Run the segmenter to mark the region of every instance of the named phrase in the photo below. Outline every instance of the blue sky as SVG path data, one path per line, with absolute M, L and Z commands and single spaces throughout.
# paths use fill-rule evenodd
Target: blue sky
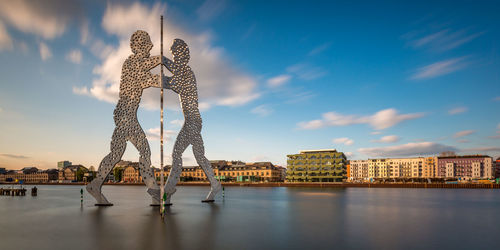
M 109 143 L 114 126 L 112 115 L 117 98 L 121 65 L 131 52 L 128 44 L 131 33 L 140 28 L 151 34 L 154 45 L 152 54 L 159 54 L 159 15 L 165 15 L 165 53 L 174 38 L 183 38 L 191 48 L 191 65 L 197 77 L 203 121 L 203 134 L 208 159 L 268 161 L 285 166 L 286 155 L 304 149 L 334 148 L 347 154 L 352 159 L 433 155 L 443 151 L 455 151 L 460 154 L 479 153 L 500 157 L 500 53 L 499 49 L 500 25 L 498 2 L 424 1 L 353 2 L 253 1 L 99 1 L 8 1 L 0 0 L 0 167 L 17 168 L 28 166 L 52 169 L 60 159 L 95 167 L 109 151 Z M 159 165 L 159 89 L 147 89 L 144 94 L 138 117 L 150 141 L 153 165 Z M 172 146 L 183 119 L 177 96 L 170 93 L 166 96 L 166 163 L 170 162 Z M 129 143 L 124 159 L 138 160 L 138 152 Z M 195 164 L 189 148 L 185 153 L 185 165 Z

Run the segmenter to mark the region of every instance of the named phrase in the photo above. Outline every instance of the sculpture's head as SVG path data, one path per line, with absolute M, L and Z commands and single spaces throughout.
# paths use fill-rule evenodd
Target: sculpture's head
M 130 45 L 133 53 L 140 56 L 145 57 L 149 57 L 149 53 L 153 46 L 150 37 L 147 32 L 140 30 L 138 30 L 132 34 L 130 41 Z
M 174 39 L 174 41 L 171 47 L 171 52 L 173 56 L 174 62 L 179 63 L 186 63 L 189 61 L 190 57 L 188 45 L 182 40 L 180 39 Z

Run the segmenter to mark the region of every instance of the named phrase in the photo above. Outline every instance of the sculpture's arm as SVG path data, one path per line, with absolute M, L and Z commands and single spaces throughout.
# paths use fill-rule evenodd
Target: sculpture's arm
M 164 60 L 163 64 L 167 69 L 168 70 L 172 73 L 173 73 L 174 67 L 174 63 L 169 59 L 165 57 L 164 56 Z
M 172 89 L 174 92 L 179 93 L 179 87 L 174 82 L 173 77 L 163 76 L 163 83 L 160 83 L 160 75 L 158 74 L 154 75 L 150 74 L 150 77 L 149 77 L 147 82 L 145 88 L 152 87 L 168 89 Z
M 173 71 L 171 70 L 172 66 L 171 65 L 173 64 L 172 61 L 164 56 L 163 57 L 163 62 L 160 60 L 161 56 L 154 56 L 147 58 L 145 61 L 145 65 L 148 70 L 150 70 L 161 64 L 165 65 L 169 71 Z

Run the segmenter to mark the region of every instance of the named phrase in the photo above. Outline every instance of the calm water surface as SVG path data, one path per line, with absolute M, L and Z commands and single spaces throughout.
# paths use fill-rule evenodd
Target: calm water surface
M 166 218 L 162 222 L 156 208 L 148 206 L 150 201 L 144 186 L 104 186 L 103 191 L 115 206 L 109 207 L 95 207 L 92 198 L 85 193 L 84 204 L 80 206 L 80 186 L 39 186 L 38 197 L 10 197 L 0 196 L 0 249 L 213 249 L 437 249 L 500 249 L 500 190 L 423 189 L 307 188 L 272 188 L 226 187 L 224 199 L 220 198 L 213 204 L 200 203 L 208 191 L 208 187 L 180 187 L 172 200 L 174 204 L 168 211 Z

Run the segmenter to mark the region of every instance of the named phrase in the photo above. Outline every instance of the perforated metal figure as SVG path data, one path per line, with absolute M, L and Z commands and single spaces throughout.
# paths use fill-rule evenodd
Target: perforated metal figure
M 131 37 L 130 43 L 133 54 L 128 57 L 123 64 L 120 85 L 119 100 L 114 111 L 114 120 L 116 127 L 113 133 L 110 147 L 111 151 L 101 162 L 99 167 L 97 176 L 86 188 L 89 193 L 96 199 L 98 205 L 111 205 L 101 192 L 101 188 L 104 181 L 113 168 L 121 159 L 125 151 L 127 140 L 131 142 L 139 152 L 140 156 L 139 163 L 141 176 L 148 189 L 148 193 L 152 196 L 153 204 L 159 204 L 160 197 L 158 184 L 156 182 L 151 164 L 151 154 L 149 144 L 145 134 L 138 121 L 137 116 L 137 111 L 143 90 L 150 87 L 163 87 L 160 83 L 160 76 L 151 74 L 150 70 L 162 63 L 160 56 L 150 57 L 150 51 L 153 45 L 147 32 L 138 30 Z
M 175 39 L 171 48 L 171 52 L 173 56 L 173 62 L 167 59 L 165 66 L 174 76 L 166 78 L 167 83 L 165 87 L 171 89 L 179 95 L 182 108 L 185 120 L 184 124 L 177 137 L 172 154 L 172 167 L 165 186 L 166 199 L 165 203 L 170 204 L 171 197 L 176 191 L 175 187 L 180 177 L 182 170 L 182 155 L 188 146 L 192 145 L 194 155 L 198 164 L 201 166 L 211 185 L 211 189 L 204 202 L 210 202 L 214 201 L 216 194 L 220 192 L 221 188 L 221 184 L 214 178 L 214 173 L 210 163 L 206 157 L 201 133 L 202 125 L 202 121 L 198 106 L 198 99 L 197 86 L 195 76 L 188 64 L 190 58 L 188 45 L 181 39 Z

